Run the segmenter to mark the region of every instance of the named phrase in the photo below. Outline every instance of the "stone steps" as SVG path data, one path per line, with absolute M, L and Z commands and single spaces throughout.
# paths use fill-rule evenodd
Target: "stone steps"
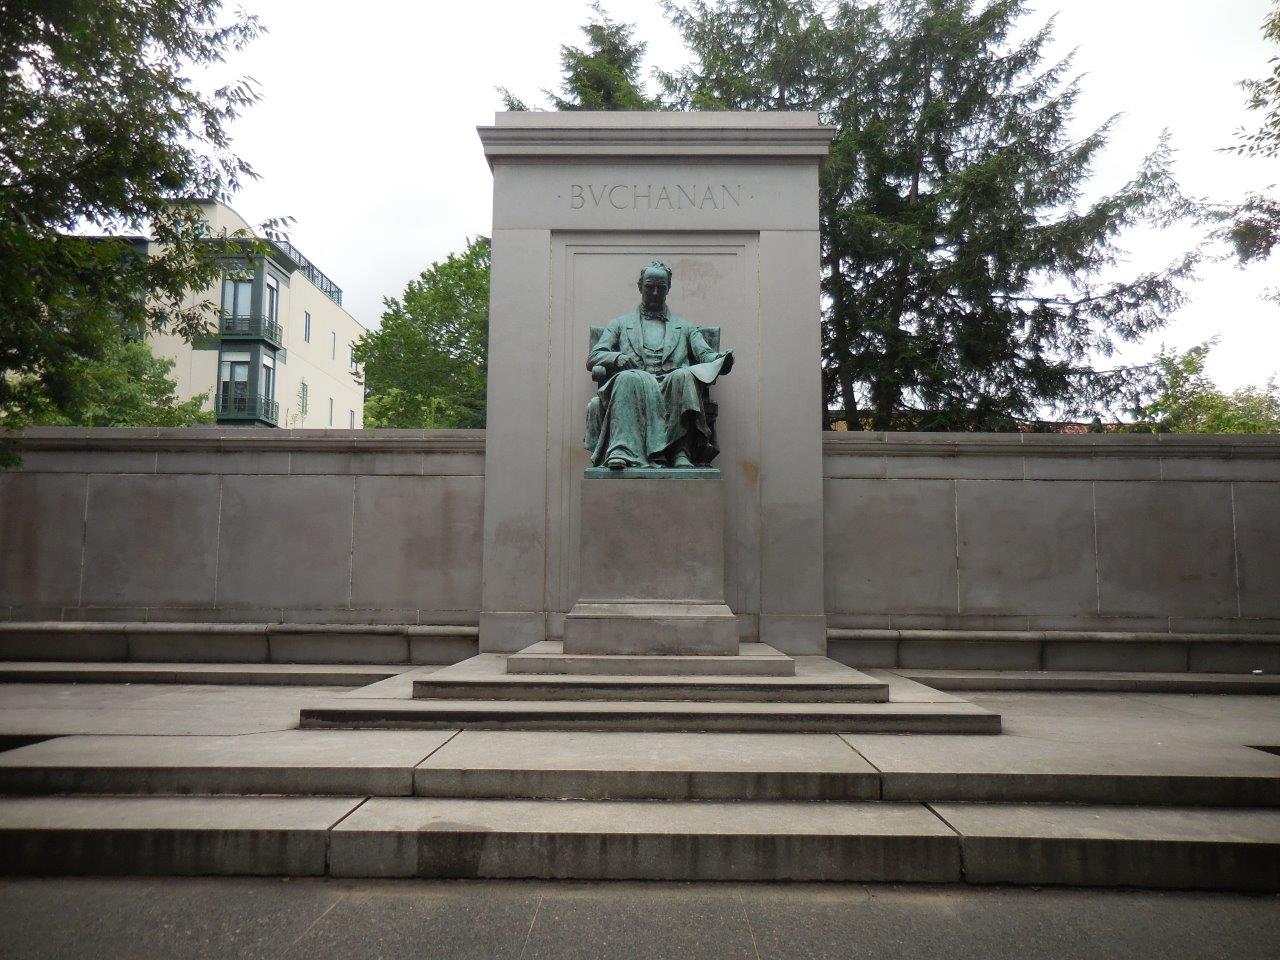
M 1268 695 L 1280 693 L 1280 675 L 1254 674 L 1057 671 L 947 670 L 901 669 L 897 671 L 900 675 L 940 690 L 961 691 L 1065 691 L 1133 693 L 1174 693 Z
M 232 663 L 155 663 L 95 662 L 78 663 L 48 661 L 44 662 L 0 662 L 0 683 L 186 684 L 308 686 L 363 686 L 395 676 L 410 669 L 408 665 L 352 665 Z
M 353 877 L 526 877 L 580 879 L 893 881 L 1105 885 L 1280 891 L 1280 811 L 1009 804 L 627 802 L 399 798 L 171 797 L 0 798 L 0 872 L 8 874 L 240 874 Z
M 512 673 L 509 665 L 516 656 L 481 655 L 414 680 L 412 698 L 426 700 L 603 701 L 680 701 L 766 703 L 834 703 L 889 702 L 888 683 L 822 657 L 790 658 L 773 651 L 773 655 L 705 658 L 628 657 L 618 658 L 643 670 L 658 669 L 673 671 L 681 668 L 661 665 L 664 659 L 692 660 L 713 659 L 732 671 L 739 666 L 734 660 L 767 661 L 782 658 L 790 666 L 791 675 L 710 674 L 674 675 L 670 673 L 624 675 L 610 671 L 600 675 Z M 610 656 L 587 658 L 617 669 Z M 772 650 L 763 644 L 744 645 Z
M 300 726 L 305 729 L 465 729 L 642 731 L 661 732 L 854 732 L 999 734 L 1000 716 L 964 701 L 917 703 L 809 703 L 646 701 L 428 700 L 367 699 L 349 696 L 300 710 Z
M 0 794 L 337 795 L 526 799 L 785 801 L 993 801 L 1280 808 L 1280 758 L 1259 750 L 1228 745 L 1112 745 L 1048 744 L 1014 738 L 860 735 L 600 733 L 485 731 L 288 731 L 226 737 L 78 736 L 49 740 L 0 755 Z
M 665 655 L 661 656 L 564 654 L 562 641 L 546 640 L 534 644 L 507 657 L 506 672 L 510 674 L 556 674 L 650 676 L 795 676 L 796 661 L 767 644 L 745 642 L 740 644 L 738 656 L 707 656 Z

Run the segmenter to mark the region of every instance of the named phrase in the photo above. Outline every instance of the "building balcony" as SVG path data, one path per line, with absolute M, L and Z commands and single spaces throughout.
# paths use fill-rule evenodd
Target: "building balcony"
M 214 397 L 215 416 L 219 422 L 252 422 L 274 426 L 278 426 L 278 403 L 272 399 L 255 395 L 224 396 L 219 394 Z
M 219 324 L 219 333 L 222 340 L 257 340 L 264 341 L 278 348 L 283 346 L 282 328 L 280 324 L 263 315 L 236 316 L 221 314 Z

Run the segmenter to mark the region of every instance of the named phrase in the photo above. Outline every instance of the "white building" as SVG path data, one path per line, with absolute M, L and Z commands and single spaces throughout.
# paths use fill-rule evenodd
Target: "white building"
M 194 345 L 173 334 L 152 335 L 147 339 L 155 355 L 173 360 L 179 399 L 206 395 L 206 409 L 214 409 L 219 423 L 303 428 L 360 428 L 363 420 L 363 387 L 356 382 L 352 346 L 366 329 L 342 307 L 342 291 L 288 242 L 264 241 L 270 253 L 247 260 L 238 271 L 231 268 L 218 289 L 192 292 L 191 303 L 211 299 L 219 308 L 217 335 Z M 248 222 L 225 204 L 202 200 L 199 204 L 215 235 L 253 230 Z

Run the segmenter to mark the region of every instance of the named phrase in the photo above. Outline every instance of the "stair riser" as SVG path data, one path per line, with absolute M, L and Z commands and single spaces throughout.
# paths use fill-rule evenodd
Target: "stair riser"
M 794 772 L 760 774 L 653 771 L 649 772 L 465 770 L 419 768 L 414 774 L 414 794 L 423 797 L 541 799 L 715 801 L 867 801 L 881 798 L 878 774 L 821 774 Z
M 323 876 L 326 872 L 327 830 L 146 829 L 33 829 L 0 829 L 0 875 L 240 875 Z
M 951 882 L 961 880 L 958 844 L 950 837 L 675 835 L 570 833 L 370 832 L 335 829 L 331 840 L 330 873 L 336 877 L 526 878 L 597 880 L 755 881 L 760 880 Z
M 534 713 L 521 715 L 505 711 L 496 715 L 415 712 L 398 714 L 394 711 L 366 711 L 320 708 L 301 710 L 301 729 L 423 729 L 621 731 L 656 732 L 770 732 L 793 733 L 921 733 L 999 735 L 1001 721 L 998 715 L 905 716 L 833 717 L 748 715 L 619 715 L 603 718 L 594 713 L 578 717 Z
M 736 686 L 729 684 L 595 685 L 564 683 L 499 683 L 416 681 L 413 688 L 413 698 L 421 700 L 632 701 L 685 701 L 795 703 L 843 703 L 888 702 L 888 686 L 860 687 L 839 684 L 791 686 L 776 685 Z
M 711 663 L 679 658 L 626 659 L 621 661 L 606 657 L 559 658 L 530 655 L 514 655 L 507 660 L 507 672 L 514 674 L 685 676 L 795 676 L 795 660 L 776 658 L 753 660 L 745 657 L 723 658 Z
M 198 768 L 0 768 L 0 793 L 16 795 L 89 794 L 152 795 L 178 796 L 205 795 L 368 796 L 411 796 L 413 791 L 413 770 L 405 768 L 275 768 L 267 767 L 202 769 Z
M 113 794 L 117 795 L 216 796 L 286 795 L 463 798 L 710 801 L 862 801 L 1067 803 L 1163 806 L 1280 808 L 1280 779 L 1229 777 L 1107 776 L 878 773 L 856 774 L 785 771 L 758 773 L 727 771 L 645 771 L 457 769 L 421 767 L 414 769 L 330 769 L 230 768 L 208 769 L 100 768 L 0 768 L 0 793 L 25 796 Z
M 1042 885 L 1121 886 L 1273 892 L 1280 890 L 1280 844 L 1179 840 L 1083 840 L 1072 838 L 981 838 L 873 836 L 653 835 L 543 832 L 539 833 L 192 829 L 137 829 L 121 830 L 24 829 L 0 830 L 0 875 L 253 875 L 320 876 L 326 874 L 326 834 L 329 842 L 328 874 L 335 877 L 511 878 L 721 881 L 774 880 L 1007 883 Z

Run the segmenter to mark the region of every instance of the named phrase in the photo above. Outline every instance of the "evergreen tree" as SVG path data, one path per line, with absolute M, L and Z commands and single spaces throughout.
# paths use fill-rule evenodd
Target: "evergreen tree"
M 560 97 L 550 91 L 544 91 L 554 110 L 636 111 L 658 109 L 658 102 L 645 95 L 640 78 L 640 70 L 647 44 L 633 40 L 634 25 L 616 22 L 597 1 L 590 5 L 595 17 L 581 28 L 587 40 L 585 49 L 568 45 L 561 46 L 560 55 L 563 79 Z M 527 106 L 505 88 L 499 89 L 508 110 L 529 110 Z
M 364 334 L 354 346 L 354 359 L 362 368 L 366 394 L 364 420 L 366 427 L 427 428 L 484 428 L 485 422 L 490 246 L 488 238 L 478 237 L 469 241 L 463 251 L 434 264 L 408 284 L 401 298 L 387 298 L 379 329 Z
M 838 130 L 821 182 L 824 399 L 843 407 L 850 428 L 947 430 L 1010 429 L 1047 407 L 1071 414 L 1117 409 L 1131 399 L 1150 369 L 1095 370 L 1091 360 L 1162 325 L 1183 299 L 1179 286 L 1194 264 L 1192 255 L 1163 270 L 1115 280 L 1119 237 L 1128 226 L 1163 215 L 1176 196 L 1167 144 L 1161 143 L 1130 182 L 1114 193 L 1086 204 L 1081 195 L 1094 161 L 1107 142 L 1110 123 L 1075 141 L 1066 132 L 1080 90 L 1069 61 L 1043 62 L 1053 23 L 1016 42 L 1013 29 L 1025 12 L 1025 0 L 884 0 L 872 3 L 769 0 L 667 0 L 667 10 L 695 56 L 694 65 L 662 80 L 675 102 L 695 109 L 815 109 Z

